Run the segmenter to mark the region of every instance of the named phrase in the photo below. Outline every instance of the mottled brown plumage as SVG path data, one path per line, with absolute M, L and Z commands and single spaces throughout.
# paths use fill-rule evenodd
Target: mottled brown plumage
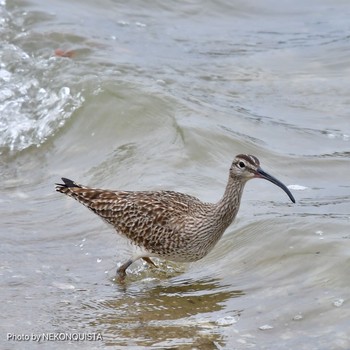
M 229 177 L 225 192 L 220 201 L 215 204 L 202 202 L 198 199 L 189 195 L 172 191 L 115 191 L 91 188 L 77 184 L 71 180 L 62 177 L 64 184 L 56 184 L 56 190 L 73 198 L 87 207 L 116 229 L 118 233 L 126 237 L 138 248 L 130 259 L 118 269 L 119 275 L 124 278 L 126 269 L 137 259 L 142 258 L 148 262 L 153 264 L 151 257 L 159 257 L 174 261 L 189 262 L 198 260 L 205 256 L 216 244 L 226 229 L 232 222 L 237 214 L 244 185 L 251 178 L 264 178 L 274 183 L 283 189 L 294 203 L 294 198 L 285 185 L 263 171 L 257 158 L 250 155 L 237 155 L 230 168 Z

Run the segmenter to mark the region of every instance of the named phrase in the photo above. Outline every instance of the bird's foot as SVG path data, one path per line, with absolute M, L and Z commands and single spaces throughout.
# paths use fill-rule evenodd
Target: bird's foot
M 124 283 L 126 275 L 126 269 L 131 265 L 133 261 L 132 260 L 128 260 L 127 262 L 120 266 L 117 270 L 117 274 L 119 282 Z
M 126 273 L 125 269 L 118 268 L 116 273 L 117 277 L 119 283 L 124 283 L 125 281 Z

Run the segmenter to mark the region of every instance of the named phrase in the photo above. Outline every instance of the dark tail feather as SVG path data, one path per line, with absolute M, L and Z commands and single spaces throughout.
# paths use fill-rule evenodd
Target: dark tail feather
M 62 178 L 62 180 L 64 183 L 65 184 L 56 183 L 56 191 L 63 192 L 65 192 L 65 188 L 66 189 L 73 187 L 77 187 L 79 188 L 83 187 L 77 184 L 73 181 L 69 179 L 66 178 Z

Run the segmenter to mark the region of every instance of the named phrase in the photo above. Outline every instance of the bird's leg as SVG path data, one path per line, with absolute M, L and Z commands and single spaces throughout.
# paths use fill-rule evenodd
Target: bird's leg
M 146 257 L 141 258 L 149 264 L 157 268 L 158 266 L 150 259 L 152 258 Z
M 117 273 L 121 282 L 124 282 L 124 280 L 126 276 L 126 271 L 129 266 L 137 259 L 129 259 L 117 269 Z M 143 257 L 141 258 L 149 264 L 155 266 L 153 267 L 157 267 L 157 266 L 149 257 Z
M 134 260 L 130 259 L 127 261 L 117 269 L 117 273 L 119 276 L 120 281 L 124 281 L 124 280 L 126 276 L 126 269 L 134 262 L 132 261 Z

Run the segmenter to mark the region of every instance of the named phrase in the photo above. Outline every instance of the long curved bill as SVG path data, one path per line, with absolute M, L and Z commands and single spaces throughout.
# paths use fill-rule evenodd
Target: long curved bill
M 256 172 L 256 177 L 268 180 L 269 181 L 281 188 L 289 197 L 292 202 L 295 203 L 295 200 L 293 196 L 287 187 L 281 182 L 274 177 L 264 171 L 260 168 L 258 168 Z

